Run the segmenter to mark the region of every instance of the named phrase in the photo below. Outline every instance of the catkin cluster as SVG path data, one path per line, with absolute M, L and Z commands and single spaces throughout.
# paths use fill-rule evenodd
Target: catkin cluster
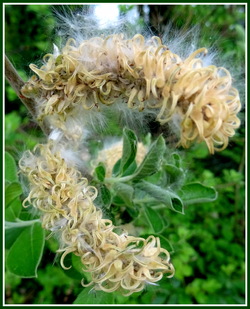
M 102 218 L 102 211 L 96 208 L 93 202 L 97 195 L 96 188 L 88 185 L 88 180 L 82 177 L 80 173 L 74 166 L 70 166 L 63 157 L 63 150 L 56 146 L 50 140 L 48 144 L 36 146 L 34 153 L 27 151 L 23 156 L 19 163 L 22 173 L 28 178 L 30 186 L 30 192 L 23 205 L 32 205 L 42 212 L 42 226 L 46 229 L 58 233 L 63 247 L 58 252 L 63 252 L 61 259 L 61 266 L 66 268 L 63 263 L 65 256 L 71 252 L 80 257 L 85 271 L 90 272 L 92 280 L 88 285 L 95 284 L 95 289 L 107 292 L 112 292 L 118 289 L 126 296 L 143 289 L 147 283 L 154 283 L 160 280 L 165 273 L 171 278 L 175 271 L 170 261 L 169 251 L 161 248 L 159 238 L 151 236 L 146 239 L 127 235 L 127 233 L 118 234 L 114 231 L 115 227 L 110 220 Z
M 212 65 L 204 66 L 202 59 L 196 56 L 208 53 L 205 48 L 198 49 L 185 59 L 172 52 L 164 45 L 158 37 L 152 37 L 149 41 L 139 34 L 130 39 L 124 39 L 122 33 L 105 37 L 94 37 L 79 44 L 73 39 L 69 39 L 60 52 L 57 48 L 54 54 L 48 54 L 44 56 L 44 65 L 40 68 L 31 63 L 30 68 L 36 73 L 22 89 L 23 96 L 35 99 L 37 103 L 38 121 L 48 121 L 53 128 L 58 128 L 68 134 L 71 128 L 67 124 L 68 119 L 75 120 L 82 114 L 90 110 L 102 111 L 102 106 L 106 106 L 121 102 L 128 108 L 141 111 L 151 109 L 157 112 L 157 120 L 162 124 L 177 120 L 180 134 L 179 144 L 187 148 L 193 143 L 205 141 L 211 154 L 216 150 L 221 150 L 227 147 L 229 137 L 233 136 L 240 123 L 237 114 L 241 107 L 238 91 L 232 87 L 232 79 L 230 74 L 226 69 Z M 71 137 L 78 139 L 82 135 L 81 130 L 74 130 Z
M 120 289 L 126 296 L 142 290 L 147 283 L 153 284 L 161 279 L 165 273 L 170 278 L 175 272 L 170 260 L 169 252 L 161 247 L 159 238 L 151 236 L 146 239 L 127 235 L 125 231 L 121 234 L 117 233 L 112 222 L 104 218 L 101 210 L 96 208 L 94 201 L 98 193 L 95 187 L 88 185 L 88 181 L 77 168 L 77 165 L 68 160 L 64 155 L 70 145 L 77 150 L 83 134 L 84 124 L 82 120 L 91 111 L 102 113 L 109 105 L 122 104 L 126 108 L 138 111 L 151 110 L 157 115 L 156 119 L 162 124 L 171 122 L 179 125 L 180 138 L 179 144 L 188 148 L 192 143 L 205 141 L 211 153 L 224 149 L 240 122 L 237 116 L 241 106 L 238 91 L 232 87 L 232 78 L 227 70 L 213 65 L 205 66 L 198 55 L 207 53 L 205 48 L 199 49 L 185 59 L 170 51 L 157 36 L 147 40 L 139 33 L 131 39 L 124 39 L 123 34 L 104 37 L 94 37 L 79 44 L 73 39 L 69 39 L 61 51 L 56 47 L 53 54 L 44 55 L 44 65 L 39 68 L 33 64 L 29 66 L 36 74 L 22 87 L 22 94 L 36 101 L 37 122 L 46 122 L 55 133 L 46 144 L 37 146 L 33 152 L 25 152 L 20 162 L 21 172 L 29 179 L 30 193 L 24 202 L 24 206 L 32 205 L 42 213 L 42 227 L 58 234 L 61 241 L 61 264 L 65 269 L 64 257 L 71 252 L 80 257 L 85 271 L 90 272 L 95 289 L 110 292 Z M 97 160 L 107 163 L 113 160 L 112 151 L 104 150 Z M 121 148 L 118 144 L 116 152 L 121 153 Z M 145 155 L 145 148 L 142 147 L 141 155 Z M 69 143 L 66 148 L 64 141 Z M 137 156 L 136 160 L 142 160 Z

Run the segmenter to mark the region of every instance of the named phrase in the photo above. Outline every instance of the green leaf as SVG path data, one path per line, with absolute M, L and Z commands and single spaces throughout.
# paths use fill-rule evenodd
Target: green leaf
M 81 257 L 74 254 L 72 254 L 72 265 L 76 272 L 77 271 L 81 276 L 81 280 L 84 279 L 84 282 L 90 282 L 91 280 L 91 274 L 87 272 L 84 272 L 83 267 L 82 260 L 81 262 Z
M 20 184 L 16 182 L 13 182 L 6 188 L 5 193 L 5 207 L 7 208 L 13 200 L 14 200 L 22 194 L 22 189 Z
M 28 278 L 37 277 L 37 269 L 41 259 L 44 246 L 44 239 L 45 241 L 44 231 L 39 222 L 25 228 L 16 240 L 10 249 L 7 258 L 7 267 L 10 272 L 16 275 L 21 277 Z
M 81 257 L 74 254 L 72 254 L 72 265 L 79 273 L 83 274 L 83 265 L 81 261 Z
M 162 181 L 163 176 L 164 176 L 162 172 L 162 170 L 158 171 L 157 173 L 155 173 L 152 175 L 144 178 L 144 180 L 150 183 L 157 184 Z
M 97 291 L 94 290 L 90 287 L 86 288 L 85 287 L 81 293 L 80 293 L 76 299 L 73 304 L 113 304 L 114 302 L 114 300 L 113 293 L 108 293 L 101 291 L 97 290 Z
M 216 200 L 217 196 L 217 192 L 214 188 L 205 186 L 199 183 L 193 183 L 183 186 L 181 189 L 178 193 L 181 198 L 186 205 L 191 204 L 205 202 L 210 202 Z
M 123 151 L 120 166 L 120 172 L 122 176 L 127 169 L 132 163 L 135 159 L 137 150 L 137 138 L 135 134 L 132 130 L 125 128 L 124 127 L 123 134 Z
M 109 189 L 103 184 L 98 186 L 97 187 L 98 191 L 98 195 L 96 199 L 95 198 L 95 203 L 98 207 L 103 208 L 101 207 L 108 208 L 109 208 L 111 203 L 111 195 Z
M 145 207 L 144 210 L 146 217 L 148 221 L 155 233 L 159 233 L 163 230 L 164 226 L 164 222 L 162 218 L 158 212 L 152 208 L 150 207 Z
M 119 159 L 115 164 L 113 167 L 112 172 L 112 176 L 117 176 L 119 173 L 120 169 L 121 159 Z
M 126 205 L 132 207 L 133 205 L 133 197 L 134 191 L 133 187 L 127 184 L 123 183 L 116 183 L 113 185 L 113 189 L 116 195 L 117 196 L 123 200 Z
M 183 203 L 181 199 L 178 195 L 171 191 L 145 181 L 142 181 L 136 185 L 136 188 L 140 190 L 144 191 L 149 195 L 161 203 L 163 203 L 165 206 L 174 211 L 177 212 L 184 214 L 184 207 Z
M 153 142 L 149 150 L 144 159 L 130 179 L 137 180 L 139 180 L 147 176 L 149 176 L 155 173 L 160 169 L 162 161 L 163 156 L 166 148 L 164 138 L 161 136 L 159 136 L 156 141 Z
M 122 176 L 126 176 L 131 175 L 134 173 L 137 168 L 137 164 L 136 161 L 133 161 L 131 164 L 126 170 L 123 174 Z
M 75 255 L 71 253 L 67 255 L 64 260 L 64 265 L 67 267 L 71 267 L 68 269 L 62 269 L 65 274 L 66 275 L 71 278 L 79 280 L 82 280 L 83 278 L 82 271 L 79 272 L 74 266 L 73 263 L 73 256 L 75 256 Z
M 179 155 L 177 153 L 173 153 L 172 156 L 175 162 L 176 167 L 179 168 L 180 168 L 181 164 L 181 159 Z
M 171 184 L 175 182 L 183 173 L 183 170 L 182 169 L 175 166 L 171 164 L 165 164 L 164 166 L 164 170 L 165 170 L 167 174 L 169 179 L 169 183 Z
M 113 196 L 112 200 L 112 204 L 119 206 L 126 206 L 126 205 L 123 199 L 122 200 L 119 196 L 115 195 L 116 196 Z
M 127 207 L 126 210 L 129 215 L 130 215 L 133 220 L 137 218 L 139 216 L 140 212 L 137 206 L 135 205 L 132 207 Z
M 165 237 L 161 235 L 154 235 L 160 238 L 161 246 L 161 247 L 165 249 L 171 254 L 175 253 L 174 252 L 174 249 L 170 241 Z
M 170 193 L 172 205 L 169 208 L 174 211 L 179 213 L 184 214 L 184 207 L 182 199 L 177 195 L 172 192 L 168 191 L 169 195 Z
M 105 176 L 106 172 L 104 164 L 101 161 L 98 166 L 95 169 L 94 174 L 99 181 L 102 182 L 104 181 Z
M 7 209 L 5 209 L 5 220 L 8 221 L 15 221 L 17 217 L 18 218 L 20 214 L 22 209 L 22 205 L 20 200 L 19 197 L 18 197 L 10 203 Z
M 116 195 L 116 196 L 113 197 L 112 202 L 112 210 L 113 214 L 115 214 L 119 213 L 120 216 L 121 212 L 121 208 L 123 205 L 125 209 L 122 216 L 125 214 L 125 221 L 127 221 L 127 215 L 130 217 L 128 222 L 131 222 L 131 218 L 132 220 L 136 218 L 137 218 L 140 213 L 138 207 L 132 201 L 131 205 L 130 205 L 123 200 L 123 199 Z
M 10 249 L 13 244 L 21 233 L 27 228 L 26 227 L 18 227 L 20 228 L 15 228 L 5 229 L 5 247 L 6 249 Z
M 16 163 L 14 158 L 7 152 L 5 152 L 5 179 L 11 182 L 16 182 L 18 181 L 17 172 Z

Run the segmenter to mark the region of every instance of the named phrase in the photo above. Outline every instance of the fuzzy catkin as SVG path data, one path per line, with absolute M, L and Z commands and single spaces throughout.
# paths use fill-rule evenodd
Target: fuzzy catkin
M 22 90 L 23 95 L 34 99 L 37 103 L 37 114 L 40 121 L 48 121 L 53 128 L 58 128 L 67 134 L 71 134 L 70 138 L 80 139 L 82 132 L 78 119 L 89 110 L 94 110 L 102 113 L 103 107 L 122 102 L 125 108 L 141 111 L 154 110 L 157 115 L 156 120 L 163 124 L 173 121 L 174 116 L 180 119 L 180 137 L 179 144 L 186 148 L 195 142 L 205 141 L 211 154 L 216 150 L 222 150 L 227 147 L 229 138 L 234 135 L 235 129 L 239 127 L 240 121 L 237 115 L 241 107 L 238 91 L 232 87 L 232 79 L 230 73 L 224 68 L 217 67 L 213 65 L 204 66 L 201 58 L 196 56 L 207 53 L 206 48 L 200 48 L 184 59 L 169 50 L 167 46 L 162 44 L 160 38 L 156 37 L 146 40 L 142 35 L 138 34 L 131 39 L 125 39 L 123 34 L 118 34 L 105 37 L 94 37 L 77 44 L 74 39 L 69 39 L 61 51 L 57 51 L 53 54 L 44 55 L 44 65 L 40 68 L 33 64 L 29 66 L 37 75 L 32 77 Z M 66 120 L 70 118 L 76 125 L 68 126 Z
M 146 239 L 117 233 L 111 220 L 104 219 L 101 210 L 96 208 L 94 201 L 97 195 L 97 188 L 88 185 L 88 181 L 74 165 L 62 157 L 69 149 L 61 142 L 66 139 L 77 152 L 89 118 L 96 127 L 100 119 L 105 122 L 104 112 L 109 109 L 128 110 L 144 114 L 149 113 L 155 115 L 160 124 L 171 123 L 179 130 L 179 144 L 186 148 L 196 142 L 205 142 L 210 152 L 218 151 L 227 147 L 229 139 L 240 125 L 240 121 L 237 115 L 241 107 L 238 91 L 232 87 L 232 79 L 230 73 L 224 68 L 204 64 L 201 55 L 208 53 L 205 48 L 199 49 L 184 58 L 173 52 L 156 36 L 148 40 L 138 33 L 131 39 L 126 39 L 123 34 L 116 34 L 105 37 L 94 37 L 81 41 L 71 38 L 60 51 L 56 46 L 53 54 L 44 55 L 44 65 L 39 68 L 32 63 L 30 67 L 36 75 L 32 76 L 22 89 L 22 94 L 36 102 L 37 121 L 46 122 L 53 131 L 47 144 L 37 146 L 34 152 L 26 152 L 20 161 L 21 172 L 28 178 L 30 185 L 30 193 L 24 202 L 24 206 L 32 205 L 42 213 L 42 224 L 44 228 L 58 234 L 62 245 L 58 252 L 62 252 L 61 265 L 65 268 L 63 261 L 66 255 L 72 252 L 80 257 L 85 271 L 90 272 L 95 289 L 110 292 L 121 290 L 125 296 L 143 289 L 147 283 L 157 283 L 165 274 L 170 278 L 174 273 L 174 268 L 170 261 L 169 252 L 161 247 L 159 238 L 151 236 Z M 106 158 L 101 158 L 107 163 L 111 158 L 106 150 Z M 92 117 L 94 113 L 101 116 Z
M 90 272 L 92 280 L 88 285 L 95 284 L 95 289 L 107 292 L 112 292 L 119 289 L 125 296 L 142 290 L 147 283 L 154 283 L 160 280 L 165 273 L 171 278 L 175 272 L 170 260 L 169 252 L 161 247 L 159 238 L 151 236 L 146 239 L 139 237 L 130 236 L 125 232 L 119 235 L 114 231 L 115 227 L 110 220 L 102 218 L 102 211 L 94 206 L 94 200 L 98 194 L 95 187 L 89 186 L 86 178 L 82 177 L 78 170 L 66 163 L 62 157 L 59 148 L 50 140 L 48 144 L 37 145 L 34 153 L 30 152 L 25 153 L 19 163 L 22 173 L 28 178 L 30 186 L 30 192 L 23 205 L 31 204 L 42 212 L 42 226 L 46 229 L 59 234 L 63 247 L 57 252 L 62 252 L 61 263 L 62 267 L 66 268 L 63 263 L 65 256 L 71 252 L 80 257 L 85 271 Z

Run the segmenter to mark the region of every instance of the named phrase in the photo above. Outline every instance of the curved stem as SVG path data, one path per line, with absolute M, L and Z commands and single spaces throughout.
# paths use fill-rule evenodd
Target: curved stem
M 25 83 L 24 82 L 6 55 L 5 57 L 5 76 L 11 86 L 21 101 L 26 107 L 32 116 L 33 120 L 37 123 L 36 117 L 35 106 L 36 102 L 31 99 L 26 97 L 22 95 L 21 90 L 21 89 Z M 49 128 L 48 128 L 43 124 L 39 123 L 39 125 L 45 134 L 46 135 L 50 134 L 49 133 Z
M 6 221 L 5 224 L 5 229 L 17 228 L 29 226 L 34 224 L 35 223 L 41 222 L 41 220 L 39 219 L 31 220 L 27 221 L 23 221 L 18 219 L 14 222 L 12 222 Z

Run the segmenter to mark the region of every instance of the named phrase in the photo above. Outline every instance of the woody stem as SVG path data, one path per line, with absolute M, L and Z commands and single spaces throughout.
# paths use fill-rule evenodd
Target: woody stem
M 24 82 L 6 55 L 5 58 L 5 76 L 11 86 L 21 101 L 25 106 L 32 116 L 33 120 L 37 123 L 36 117 L 35 106 L 36 102 L 33 100 L 22 95 L 21 90 L 21 89 L 25 83 Z M 49 134 L 49 128 L 44 125 L 45 124 L 39 123 L 39 125 L 44 133 L 47 135 Z

